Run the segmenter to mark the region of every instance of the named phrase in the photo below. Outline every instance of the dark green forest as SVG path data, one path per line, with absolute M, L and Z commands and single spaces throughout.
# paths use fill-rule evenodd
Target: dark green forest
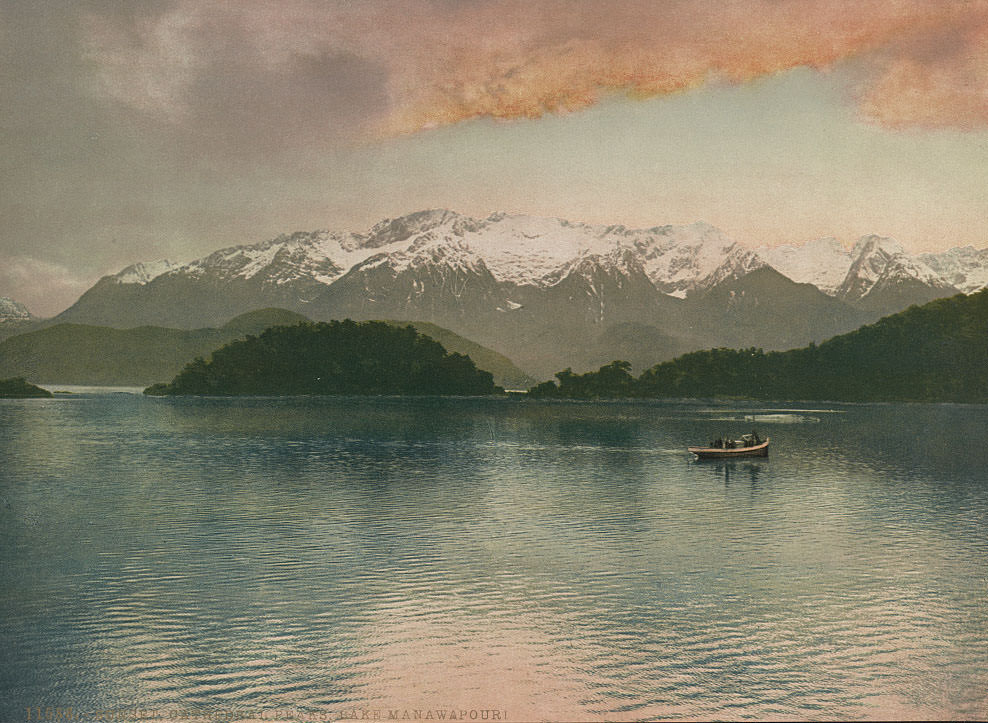
M 693 352 L 652 367 L 635 379 L 627 362 L 617 361 L 585 374 L 575 374 L 569 369 L 556 374 L 557 381 L 546 382 L 530 389 L 531 396 L 573 398 L 692 398 L 725 397 L 782 400 L 988 402 L 988 290 L 967 296 L 959 295 L 917 306 L 822 343 L 783 352 L 765 352 L 760 349 L 716 349 Z
M 199 356 L 185 367 L 170 384 L 155 384 L 144 392 L 153 395 L 320 395 L 343 394 L 370 395 L 485 395 L 499 391 L 490 372 L 478 370 L 469 356 L 447 352 L 441 344 L 409 327 L 398 327 L 382 322 L 346 321 L 273 327 L 256 336 L 232 342 L 214 352 L 208 361 Z
M 0 398 L 49 398 L 53 396 L 48 390 L 41 388 L 29 383 L 23 378 L 19 377 L 15 378 L 5 379 L 0 380 Z

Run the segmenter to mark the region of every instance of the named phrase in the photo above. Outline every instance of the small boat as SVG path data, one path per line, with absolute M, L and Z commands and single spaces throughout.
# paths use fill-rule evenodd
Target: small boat
M 703 447 L 688 447 L 688 451 L 693 454 L 699 459 L 730 459 L 750 457 L 767 457 L 770 438 L 761 439 L 755 434 L 745 434 L 738 440 L 719 440 L 717 446 Z

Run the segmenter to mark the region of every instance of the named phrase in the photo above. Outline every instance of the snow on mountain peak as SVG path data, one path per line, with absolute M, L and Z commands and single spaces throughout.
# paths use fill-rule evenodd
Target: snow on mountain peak
M 605 250 L 585 250 L 575 257 L 565 262 L 541 279 L 544 286 L 554 286 L 570 276 L 581 276 L 592 281 L 600 272 L 615 277 L 633 276 L 645 273 L 640 259 L 633 249 L 621 246 L 614 246 Z
M 180 267 L 182 272 L 193 277 L 211 274 L 227 280 L 236 278 L 251 279 L 282 285 L 294 281 L 306 281 L 327 285 L 344 274 L 351 267 L 388 248 L 364 245 L 365 237 L 347 233 L 334 233 L 322 230 L 311 232 L 297 232 L 279 236 L 271 240 L 252 245 L 228 247 L 203 258 Z
M 880 254 L 888 257 L 901 255 L 905 256 L 906 252 L 900 243 L 894 239 L 873 234 L 869 234 L 861 237 L 855 244 L 852 250 L 852 255 L 856 256 Z
M 172 270 L 196 278 L 209 274 L 225 280 L 252 279 L 279 285 L 299 281 L 329 284 L 357 265 L 386 263 L 378 255 L 395 255 L 392 266 L 405 268 L 437 258 L 435 249 L 423 255 L 425 248 L 447 246 L 446 262 L 475 267 L 478 258 L 497 281 L 520 285 L 549 286 L 559 282 L 573 261 L 594 254 L 601 263 L 620 267 L 625 256 L 613 252 L 632 251 L 647 276 L 661 291 L 683 297 L 703 279 L 713 279 L 723 264 L 730 266 L 721 276 L 754 263 L 748 256 L 741 262 L 730 255 L 738 246 L 718 229 L 702 221 L 682 226 L 669 225 L 640 230 L 617 226 L 593 226 L 559 219 L 497 213 L 480 220 L 437 208 L 379 222 L 365 233 L 298 232 L 251 245 L 228 247 L 180 267 L 166 262 L 134 265 L 116 276 L 121 283 L 146 283 Z
M 164 259 L 155 261 L 136 263 L 124 269 L 112 277 L 115 281 L 121 284 L 147 284 L 152 280 L 179 267 L 179 265 Z
M 588 252 L 604 252 L 614 247 L 588 226 L 570 225 L 558 219 L 496 214 L 489 217 L 474 231 L 464 236 L 464 242 L 483 259 L 496 279 L 520 285 L 551 285 L 553 273 L 570 261 Z
M 838 291 L 839 295 L 845 298 L 857 299 L 866 295 L 879 285 L 893 283 L 900 283 L 906 280 L 915 280 L 934 288 L 947 288 L 951 285 L 921 259 L 910 257 L 896 240 L 875 235 L 861 237 L 851 252 L 852 260 L 845 279 Z
M 774 247 L 760 247 L 754 251 L 771 266 L 782 274 L 799 283 L 811 283 L 826 294 L 835 295 L 846 277 L 852 262 L 852 252 L 847 250 L 837 239 L 829 237 L 812 240 L 802 245 L 782 245 Z
M 457 271 L 476 272 L 482 270 L 485 265 L 483 259 L 475 253 L 473 249 L 461 240 L 422 238 L 403 251 L 398 251 L 388 255 L 393 260 L 392 267 L 396 274 L 408 269 L 435 266 L 444 266 Z
M 720 283 L 729 278 L 739 278 L 754 270 L 765 266 L 766 262 L 755 252 L 737 245 L 734 245 L 728 250 L 722 263 L 711 272 L 699 280 L 695 287 L 702 289 L 708 289 Z
M 25 305 L 8 297 L 0 297 L 0 321 L 26 321 L 34 318 Z
M 736 261 L 730 257 L 733 251 L 740 248 L 734 241 L 718 229 L 704 222 L 698 222 L 683 226 L 662 226 L 639 232 L 624 232 L 636 236 L 633 245 L 641 254 L 646 273 L 660 291 L 681 298 L 696 288 L 704 285 L 704 281 L 716 277 L 720 268 L 726 263 L 732 267 Z M 722 276 L 727 277 L 731 272 L 726 270 Z
M 425 233 L 443 230 L 454 235 L 462 235 L 465 228 L 476 227 L 477 221 L 451 211 L 440 209 L 433 209 L 413 213 L 394 219 L 386 219 L 378 223 L 365 235 L 362 246 L 366 248 L 378 248 L 403 242 Z
M 951 285 L 965 293 L 972 293 L 988 286 L 988 249 L 979 250 L 970 245 L 963 247 L 957 247 L 941 253 L 922 253 L 919 258 Z
M 642 270 L 658 291 L 681 298 L 767 264 L 798 283 L 811 283 L 826 293 L 844 298 L 860 298 L 878 284 L 911 278 L 936 288 L 955 286 L 969 292 L 988 286 L 988 250 L 957 249 L 937 255 L 909 256 L 896 240 L 875 235 L 863 236 L 850 251 L 834 238 L 816 239 L 805 244 L 747 249 L 707 222 L 633 229 L 621 225 L 597 226 L 558 219 L 498 213 L 479 220 L 440 208 L 383 220 L 364 233 L 319 231 L 290 233 L 258 244 L 228 247 L 182 266 L 165 261 L 132 265 L 113 277 L 119 283 L 146 284 L 168 273 L 197 278 L 208 276 L 225 281 L 239 279 L 267 285 L 299 285 L 302 297 L 319 287 L 329 285 L 351 270 L 386 266 L 396 274 L 411 268 L 432 268 L 441 264 L 456 270 L 489 273 L 495 281 L 520 286 L 552 287 L 585 262 L 605 272 L 630 276 Z

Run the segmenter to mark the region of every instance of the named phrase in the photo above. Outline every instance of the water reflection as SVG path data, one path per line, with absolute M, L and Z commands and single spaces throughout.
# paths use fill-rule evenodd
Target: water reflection
M 716 471 L 717 475 L 722 477 L 726 486 L 741 481 L 748 483 L 753 491 L 756 488 L 764 462 L 739 462 L 735 460 L 699 460 L 694 463 L 710 467 Z
M 988 622 L 987 460 L 974 451 L 963 466 L 955 462 L 988 421 L 985 408 L 893 406 L 771 412 L 773 451 L 770 459 L 690 462 L 685 447 L 724 432 L 724 419 L 761 413 L 753 407 L 721 408 L 684 404 L 543 404 L 490 400 L 317 399 L 289 400 L 159 400 L 81 396 L 32 405 L 0 403 L 0 620 L 0 698 L 7 701 L 74 700 L 100 707 L 131 704 L 236 705 L 327 714 L 360 707 L 436 708 L 447 706 L 507 709 L 513 719 L 816 718 L 983 716 Z

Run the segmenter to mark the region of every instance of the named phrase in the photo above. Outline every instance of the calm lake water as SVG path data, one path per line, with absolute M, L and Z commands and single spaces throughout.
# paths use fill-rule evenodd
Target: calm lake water
M 115 709 L 119 718 L 326 720 L 380 715 L 520 720 L 702 718 L 985 718 L 988 709 L 988 407 L 949 405 L 732 406 L 696 403 L 569 403 L 451 399 L 160 399 L 92 392 L 41 400 L 0 400 L 0 717 L 12 721 L 67 708 L 81 721 Z M 773 439 L 768 460 L 694 463 L 685 446 L 753 428 Z

